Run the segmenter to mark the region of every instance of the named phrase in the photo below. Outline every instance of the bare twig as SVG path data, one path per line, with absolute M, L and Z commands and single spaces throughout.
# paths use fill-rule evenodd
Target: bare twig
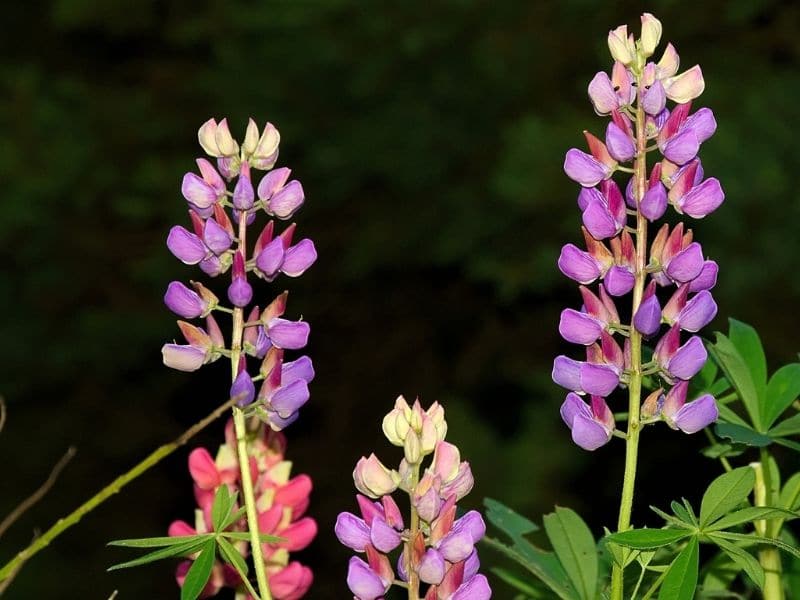
M 0 524 L 0 538 L 5 533 L 12 524 L 18 520 L 21 516 L 42 499 L 53 486 L 60 474 L 76 453 L 75 447 L 70 447 L 52 469 L 47 479 L 42 483 L 40 487 L 24 500 L 10 513 L 5 518 Z

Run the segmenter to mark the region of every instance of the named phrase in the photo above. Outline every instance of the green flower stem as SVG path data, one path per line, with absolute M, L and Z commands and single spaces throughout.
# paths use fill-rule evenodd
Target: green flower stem
M 419 600 L 419 591 L 420 583 L 418 575 L 412 567 L 412 561 L 414 542 L 418 534 L 420 527 L 420 520 L 418 512 L 413 502 L 413 494 L 419 482 L 420 465 L 416 464 L 412 466 L 412 473 L 411 484 L 409 493 L 410 501 L 410 534 L 409 539 L 406 544 L 406 571 L 408 574 L 408 600 Z
M 617 528 L 620 532 L 629 529 L 634 496 L 639 440 L 641 429 L 640 415 L 642 375 L 642 336 L 634 327 L 633 318 L 641 302 L 645 285 L 647 258 L 647 220 L 636 207 L 636 260 L 630 330 L 630 361 L 628 421 L 624 475 Z M 641 104 L 641 77 L 637 75 L 637 86 L 638 94 L 635 121 L 637 152 L 634 168 L 634 174 L 637 203 L 640 203 L 645 193 L 647 179 L 645 114 Z M 623 567 L 616 564 L 612 568 L 611 600 L 623 600 Z
M 0 569 L 0 583 L 12 576 L 22 565 L 47 546 L 62 533 L 79 522 L 82 517 L 96 508 L 127 485 L 185 444 L 198 433 L 228 411 L 236 402 L 238 398 L 231 398 L 203 419 L 192 426 L 172 442 L 161 446 L 134 467 L 117 478 L 67 516 L 60 519 L 51 527 Z
M 758 555 L 759 561 L 765 572 L 765 579 L 763 591 L 763 600 L 785 600 L 782 578 L 782 565 L 780 552 L 777 548 L 769 546 L 759 550 Z M 770 472 L 770 453 L 764 448 L 760 448 L 760 463 L 754 463 L 756 482 L 754 490 L 755 506 L 777 506 L 779 491 L 773 488 L 772 478 Z M 755 522 L 756 532 L 763 537 L 777 538 L 781 529 L 775 527 L 775 520 L 762 520 Z
M 266 574 L 258 522 L 258 516 L 247 448 L 247 428 L 245 416 L 243 410 L 234 405 L 233 410 L 233 418 L 237 444 L 237 451 L 242 485 L 241 490 L 245 505 L 248 527 L 251 543 L 251 550 L 258 587 L 261 600 L 271 600 L 271 595 Z M 236 379 L 242 348 L 242 343 L 244 328 L 244 314 L 242 308 L 238 307 L 233 310 L 233 323 L 231 345 L 231 363 L 232 381 Z M 246 211 L 242 211 L 238 224 L 239 234 L 239 245 L 238 249 L 246 259 Z

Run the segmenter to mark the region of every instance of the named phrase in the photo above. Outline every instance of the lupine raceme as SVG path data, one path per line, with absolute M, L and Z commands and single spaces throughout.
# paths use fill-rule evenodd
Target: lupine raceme
M 608 44 L 613 61 L 610 73 L 600 72 L 590 81 L 587 92 L 597 115 L 609 119 L 600 137 L 584 131 L 588 150 L 569 149 L 564 164 L 565 173 L 581 187 L 577 202 L 581 212 L 584 246 L 564 245 L 557 263 L 562 273 L 579 284 L 583 307 L 563 310 L 558 329 L 565 340 L 585 347 L 585 360 L 561 356 L 554 359 L 553 381 L 569 390 L 560 412 L 577 446 L 594 451 L 608 442 L 615 434 L 626 439 L 626 463 L 618 530 L 629 529 L 639 437 L 643 426 L 662 420 L 674 429 L 694 434 L 718 418 L 716 400 L 709 395 L 688 399 L 688 381 L 702 369 L 708 354 L 696 333 L 713 319 L 718 309 L 710 291 L 716 283 L 718 264 L 706 257 L 692 230 L 683 223 L 661 225 L 649 242 L 650 226 L 660 220 L 671 206 L 678 215 L 701 220 L 720 206 L 725 196 L 717 178 L 706 177 L 698 155 L 701 145 L 715 133 L 716 121 L 710 108 L 691 109 L 693 101 L 704 91 L 704 79 L 699 65 L 679 73 L 679 56 L 673 45 L 668 43 L 657 63 L 650 60 L 660 41 L 662 26 L 653 15 L 643 14 L 641 36 L 637 41 L 624 24 L 609 33 Z M 618 388 L 628 388 L 627 431 L 619 431 L 608 398 Z M 616 564 L 612 576 L 612 599 L 622 599 L 622 567 Z M 651 375 L 661 385 L 642 403 L 643 378 Z M 652 359 L 645 361 L 644 342 L 653 346 Z
M 187 203 L 190 227 L 177 225 L 168 232 L 167 245 L 172 254 L 186 265 L 196 265 L 208 278 L 229 277 L 224 301 L 201 282 L 170 282 L 164 298 L 166 305 L 183 320 L 177 322 L 186 343 L 168 343 L 161 349 L 165 365 L 183 371 L 194 371 L 224 356 L 231 363 L 230 396 L 238 398 L 232 421 L 215 462 L 207 452 L 196 450 L 189 461 L 200 505 L 196 529 L 207 527 L 206 513 L 215 487 L 223 484 L 240 491 L 246 510 L 251 552 L 260 598 L 300 598 L 308 588 L 312 579 L 310 570 L 288 561 L 287 552 L 308 544 L 317 528 L 309 517 L 293 522 L 304 512 L 311 483 L 305 475 L 288 481 L 290 463 L 283 460 L 284 439 L 274 434 L 292 423 L 309 397 L 308 384 L 315 376 L 311 360 L 305 355 L 288 361 L 285 354 L 306 347 L 310 329 L 306 321 L 286 319 L 287 291 L 265 303 L 254 303 L 254 279 L 272 282 L 282 275 L 297 278 L 317 260 L 315 245 L 308 239 L 297 240 L 295 223 L 281 228 L 279 222 L 289 220 L 305 201 L 303 189 L 287 167 L 275 168 L 280 137 L 276 128 L 268 122 L 261 132 L 251 118 L 241 143 L 234 139 L 225 120 L 210 119 L 199 128 L 198 141 L 209 158 L 197 158 L 197 172 L 186 173 L 180 189 Z M 286 537 L 289 541 L 278 549 L 259 543 L 259 532 Z M 212 587 L 237 586 L 236 580 L 220 566 Z M 248 232 L 261 214 L 269 218 L 248 244 Z M 230 325 L 227 338 L 215 315 L 229 315 Z M 286 503 L 281 497 L 296 494 L 302 489 L 301 495 Z M 188 322 L 203 318 L 205 327 Z M 257 171 L 268 171 L 257 181 Z
M 417 399 L 411 407 L 402 396 L 396 400 L 395 407 L 383 420 L 383 431 L 390 443 L 403 449 L 404 456 L 397 469 L 389 469 L 373 454 L 358 461 L 353 476 L 357 491 L 358 514 L 343 512 L 337 518 L 335 532 L 340 542 L 360 555 L 351 558 L 347 575 L 347 585 L 357 600 L 376 600 L 384 597 L 393 585 L 405 588 L 409 600 L 486 600 L 492 596 L 486 577 L 478 573 L 479 561 L 475 546 L 485 533 L 484 518 L 475 510 L 457 517 L 457 504 L 473 487 L 473 477 L 468 463 L 461 460 L 458 448 L 444 440 L 447 430 L 443 407 L 436 402 L 425 411 Z M 408 497 L 409 514 L 406 520 L 393 495 L 400 490 Z M 395 563 L 388 556 L 393 552 L 399 553 Z M 422 466 L 430 456 L 427 466 Z

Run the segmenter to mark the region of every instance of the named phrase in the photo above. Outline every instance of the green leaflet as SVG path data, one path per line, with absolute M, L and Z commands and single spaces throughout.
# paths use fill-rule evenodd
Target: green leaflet
M 588 527 L 578 514 L 569 508 L 556 507 L 555 512 L 544 516 L 543 521 L 545 530 L 557 556 L 564 569 L 583 600 L 593 600 L 597 586 L 598 566 L 598 559 L 595 541 Z

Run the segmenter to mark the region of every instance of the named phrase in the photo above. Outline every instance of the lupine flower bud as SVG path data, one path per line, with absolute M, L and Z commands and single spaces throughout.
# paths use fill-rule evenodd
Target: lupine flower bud
M 244 366 L 240 366 L 240 371 L 233 383 L 230 389 L 230 398 L 239 397 L 240 399 L 236 402 L 240 406 L 246 406 L 252 403 L 255 397 L 255 387 L 251 377 Z
M 622 25 L 610 31 L 608 37 L 608 44 L 610 52 L 615 61 L 619 62 L 626 66 L 630 66 L 634 62 L 636 51 L 632 36 L 628 36 L 627 25 Z
M 250 179 L 249 172 L 249 168 L 246 162 L 242 167 L 237 183 L 234 189 L 232 201 L 234 206 L 241 211 L 249 210 L 253 205 L 255 196 L 253 186 Z
M 213 309 L 215 305 L 203 298 L 196 292 L 190 289 L 180 282 L 174 281 L 169 284 L 164 297 L 164 301 L 168 308 L 180 316 L 187 318 L 193 318 L 205 316 Z
M 655 281 L 652 281 L 644 293 L 643 299 L 634 317 L 634 325 L 638 331 L 647 337 L 654 335 L 660 328 L 662 316 L 661 313 L 661 307 L 655 292 Z
M 641 46 L 643 54 L 645 58 L 651 56 L 654 52 L 659 43 L 662 32 L 662 27 L 661 22 L 650 13 L 644 13 L 641 18 L 642 27 L 641 32 Z
M 261 170 L 271 169 L 274 165 L 278 156 L 278 148 L 280 140 L 280 136 L 278 130 L 270 123 L 267 122 L 250 159 L 251 167 Z
M 591 407 L 586 404 L 576 393 L 569 393 L 561 408 L 561 414 L 562 418 L 572 432 L 572 439 L 580 447 L 590 451 L 595 450 L 610 441 L 615 425 L 613 415 L 602 397 L 592 396 Z
M 392 471 L 385 467 L 373 453 L 369 458 L 362 457 L 358 462 L 353 474 L 356 487 L 361 493 L 368 497 L 377 498 L 386 494 L 390 494 L 396 489 L 399 482 L 399 476 L 396 471 Z
M 619 162 L 625 162 L 629 161 L 635 156 L 636 150 L 633 140 L 629 131 L 620 127 L 618 124 L 612 121 L 608 124 L 606 132 L 606 145 L 611 156 Z
M 234 257 L 232 282 L 228 288 L 228 298 L 234 306 L 241 307 L 247 306 L 252 301 L 253 291 L 251 286 L 247 281 L 244 260 L 241 252 L 237 252 Z

